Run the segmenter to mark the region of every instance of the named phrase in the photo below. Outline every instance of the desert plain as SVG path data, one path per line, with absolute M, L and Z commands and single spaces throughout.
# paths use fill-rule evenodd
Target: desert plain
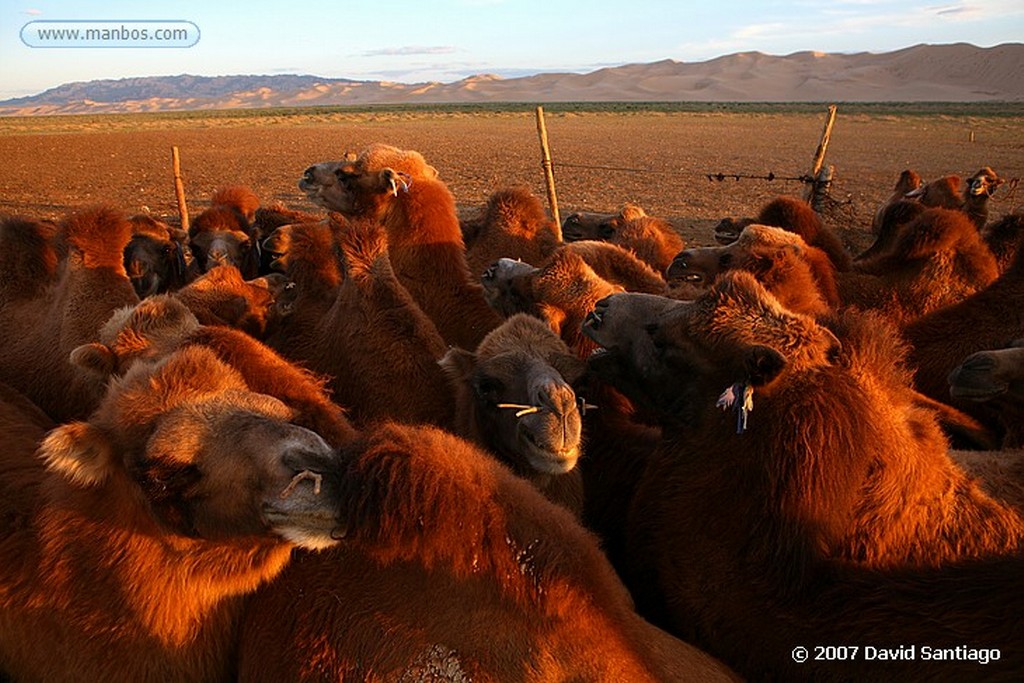
M 280 202 L 295 209 L 316 210 L 295 185 L 306 166 L 379 142 L 420 151 L 439 171 L 465 214 L 483 205 L 494 190 L 522 184 L 544 198 L 545 190 L 535 116 L 530 107 L 440 107 L 419 109 L 305 110 L 0 118 L 0 213 L 57 218 L 80 206 L 107 202 L 130 213 L 148 211 L 173 223 L 178 221 L 171 166 L 171 146 L 178 146 L 189 208 L 193 215 L 208 205 L 212 191 L 229 183 L 249 185 L 266 202 Z M 670 218 L 691 245 L 712 243 L 712 228 L 722 217 L 754 215 L 765 202 L 781 194 L 803 195 L 807 185 L 795 179 L 809 172 L 826 117 L 826 106 L 670 107 L 628 106 L 554 108 L 545 114 L 561 217 L 574 211 L 615 212 L 627 201 L 641 205 L 649 214 Z M 910 108 L 840 105 L 825 160 L 836 169 L 823 216 L 855 251 L 869 244 L 869 221 L 903 169 L 913 168 L 927 180 L 953 173 L 965 177 L 988 165 L 1009 181 L 1024 175 L 1024 118 L 1020 104 Z M 1020 209 L 1024 195 L 1011 181 L 998 190 L 990 206 L 992 219 Z

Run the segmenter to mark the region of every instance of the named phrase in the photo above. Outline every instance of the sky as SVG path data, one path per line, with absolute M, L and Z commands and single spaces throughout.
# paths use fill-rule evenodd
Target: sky
M 67 82 L 161 75 L 312 74 L 325 77 L 407 82 L 452 81 L 483 73 L 512 77 L 552 71 L 586 73 L 603 67 L 670 59 L 694 63 L 745 50 L 781 55 L 807 50 L 825 52 L 885 52 L 915 45 L 966 42 L 982 47 L 1024 41 L 1024 0 L 626 0 L 402 0 L 389 2 L 254 0 L 240 3 L 211 0 L 0 0 L 0 100 L 34 94 Z M 40 43 L 38 28 L 101 27 L 158 28 L 162 25 L 188 28 L 190 47 L 31 47 L 23 42 Z M 66 23 L 105 20 L 110 24 Z M 156 20 L 178 24 L 136 23 Z

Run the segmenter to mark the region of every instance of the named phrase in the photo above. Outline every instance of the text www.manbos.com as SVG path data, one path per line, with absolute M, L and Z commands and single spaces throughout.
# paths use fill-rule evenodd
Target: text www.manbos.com
M 199 27 L 188 21 L 31 21 L 22 28 L 21 39 L 28 47 L 51 48 L 64 48 L 173 47 L 191 47 L 198 42 L 200 35 Z

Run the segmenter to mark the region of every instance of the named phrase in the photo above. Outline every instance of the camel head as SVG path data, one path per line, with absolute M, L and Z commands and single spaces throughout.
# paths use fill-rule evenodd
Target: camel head
M 218 266 L 230 265 L 239 269 L 245 278 L 257 277 L 260 260 L 260 246 L 251 227 L 242 213 L 234 207 L 222 205 L 215 205 L 200 214 L 189 229 L 189 240 L 192 251 L 202 271 L 206 272 Z
M 142 298 L 181 287 L 186 281 L 194 259 L 188 244 L 188 236 L 184 231 L 172 228 L 162 222 L 145 215 L 137 215 L 128 219 L 132 225 L 132 236 L 124 251 L 124 267 L 137 295 Z
M 339 470 L 337 454 L 318 434 L 290 422 L 294 412 L 275 398 L 251 391 L 239 373 L 203 347 L 185 347 L 161 361 L 135 363 L 122 378 L 110 384 L 106 396 L 88 421 L 64 424 L 49 434 L 41 446 L 41 455 L 49 469 L 62 475 L 74 487 L 104 491 L 106 487 L 135 490 L 132 496 L 143 499 L 155 523 L 168 534 L 202 542 L 229 542 L 241 538 L 285 542 L 313 549 L 332 546 L 340 495 L 335 473 Z
M 996 399 L 1002 399 L 1014 402 L 1018 405 L 1024 405 L 1024 339 L 1015 340 L 1008 348 L 978 352 L 968 357 L 949 374 L 950 394 L 955 399 L 980 402 Z
M 835 336 L 810 317 L 787 310 L 749 274 L 739 270 L 723 273 L 707 291 L 694 301 L 674 301 L 655 296 L 634 294 L 616 294 L 599 301 L 583 325 L 583 332 L 602 348 L 590 358 L 591 368 L 638 403 L 671 420 L 690 422 L 709 410 L 733 386 L 751 387 L 755 391 L 766 391 L 785 373 L 829 364 L 838 345 Z
M 473 429 L 479 440 L 521 475 L 559 475 L 573 469 L 580 454 L 582 424 L 579 401 L 571 386 L 583 373 L 583 365 L 560 339 L 541 321 L 531 316 L 520 314 L 512 317 L 485 337 L 475 353 L 452 348 L 441 362 L 456 390 L 460 403 L 467 404 L 459 411 L 473 415 Z
M 1005 180 L 1001 178 L 989 167 L 984 167 L 968 179 L 965 189 L 965 198 L 976 197 L 990 197 L 999 186 L 1003 184 Z

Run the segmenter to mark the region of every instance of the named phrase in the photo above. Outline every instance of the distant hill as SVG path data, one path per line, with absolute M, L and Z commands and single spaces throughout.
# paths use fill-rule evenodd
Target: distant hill
M 850 54 L 799 52 L 781 57 L 748 51 L 693 64 L 671 60 L 601 69 L 590 73 L 547 73 L 507 80 L 493 75 L 476 75 L 451 83 L 429 82 L 413 84 L 324 78 L 310 75 L 180 76 L 102 80 L 62 85 L 37 95 L 0 102 L 0 115 L 91 113 L 405 103 L 681 101 L 714 102 L 931 102 L 1024 101 L 1024 44 L 1012 43 L 986 48 L 960 43 L 947 45 L 920 45 L 892 52 Z

